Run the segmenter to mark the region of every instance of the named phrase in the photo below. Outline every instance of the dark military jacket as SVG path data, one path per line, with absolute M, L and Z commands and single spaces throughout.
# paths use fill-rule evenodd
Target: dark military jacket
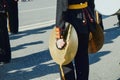
M 56 26 L 61 28 L 64 24 L 65 22 L 63 18 L 64 16 L 64 12 L 66 12 L 68 8 L 68 0 L 57 0 L 57 4 L 56 15 Z
M 83 2 L 88 1 L 88 7 L 89 5 L 91 9 L 92 7 L 94 11 L 94 0 L 88 0 L 90 1 L 86 0 L 57 0 L 57 4 L 56 15 L 56 26 L 61 28 L 64 24 L 65 23 L 64 18 L 64 13 L 67 11 L 69 3 L 70 4 L 72 4 L 85 3 Z
M 90 1 L 86 0 L 57 0 L 57 4 L 56 15 L 56 26 L 62 28 L 65 24 L 65 19 L 64 18 L 66 10 L 67 12 L 68 6 L 68 5 L 72 4 L 76 4 L 83 3 L 87 1 L 88 3 L 89 8 L 91 8 L 91 12 L 94 13 L 94 9 L 95 5 L 94 4 L 94 0 L 88 0 Z

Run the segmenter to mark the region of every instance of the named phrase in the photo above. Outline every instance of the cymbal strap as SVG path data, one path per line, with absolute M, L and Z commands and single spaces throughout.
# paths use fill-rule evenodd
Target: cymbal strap
M 97 11 L 95 11 L 96 17 L 96 21 L 98 25 L 100 21 L 99 20 L 99 16 Z
M 62 65 L 60 65 L 60 69 L 62 78 L 62 80 L 65 80 L 64 71 L 63 73 Z

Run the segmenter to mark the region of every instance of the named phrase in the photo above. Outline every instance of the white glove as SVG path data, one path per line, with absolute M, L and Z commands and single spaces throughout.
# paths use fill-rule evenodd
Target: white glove
M 65 45 L 65 41 L 62 39 L 58 39 L 56 42 L 57 47 L 60 49 L 64 47 Z

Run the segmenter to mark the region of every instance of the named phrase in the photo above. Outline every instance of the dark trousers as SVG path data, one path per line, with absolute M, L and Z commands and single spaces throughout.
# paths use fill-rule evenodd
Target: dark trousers
M 118 21 L 118 26 L 120 26 L 120 15 L 117 15 Z
M 75 28 L 77 32 L 78 36 L 78 44 L 79 42 L 78 50 L 73 62 L 70 63 L 61 67 L 60 68 L 61 80 L 88 80 L 89 72 L 89 67 L 88 52 L 88 46 L 89 34 L 89 30 L 88 26 L 90 25 L 83 26 L 82 19 L 76 17 L 77 13 L 79 13 L 79 11 L 74 11 L 76 12 L 69 11 L 71 12 L 67 12 L 70 14 L 67 14 L 66 21 L 72 24 Z M 63 76 L 62 74 L 63 72 Z M 75 76 L 76 74 L 76 78 Z
M 9 63 L 11 59 L 11 53 L 10 46 L 9 37 L 7 29 L 7 18 L 6 13 L 2 13 L 2 15 L 0 12 L 0 62 L 7 63 Z
M 120 23 L 120 15 L 117 15 L 118 20 Z
M 74 65 L 73 63 L 73 62 L 72 62 L 67 65 L 62 66 L 63 71 L 64 75 L 65 80 L 88 80 L 89 70 L 88 54 L 88 34 L 79 34 L 79 45 L 77 54 L 74 60 Z M 77 77 L 76 78 L 78 79 L 75 79 L 75 72 Z M 63 80 L 64 80 L 64 79 L 60 79 Z M 62 78 L 62 74 L 61 77 Z
M 8 14 L 9 28 L 11 33 L 18 33 L 19 24 L 18 15 L 18 2 L 16 2 L 13 0 L 9 0 L 7 1 L 8 3 Z

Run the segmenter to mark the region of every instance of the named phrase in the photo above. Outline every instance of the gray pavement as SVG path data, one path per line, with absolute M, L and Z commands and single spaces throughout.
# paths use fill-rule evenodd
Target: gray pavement
M 49 52 L 48 47 L 49 36 L 50 32 L 54 25 L 54 21 L 47 21 L 47 22 L 35 24 L 33 25 L 22 26 L 21 25 L 19 34 L 13 35 L 9 35 L 10 39 L 12 54 L 12 58 L 11 63 L 1 66 L 0 67 L 0 80 L 57 80 L 55 79 L 59 78 L 59 74 L 58 65 L 52 60 Z M 117 23 L 117 18 L 116 16 L 112 16 L 108 17 L 107 16 L 103 16 L 104 25 L 105 29 L 104 33 L 105 35 L 105 42 L 103 47 L 98 53 L 89 55 L 90 59 L 90 73 L 89 80 L 120 80 L 120 50 L 119 52 L 120 46 L 120 27 L 119 29 L 118 25 L 113 25 Z

